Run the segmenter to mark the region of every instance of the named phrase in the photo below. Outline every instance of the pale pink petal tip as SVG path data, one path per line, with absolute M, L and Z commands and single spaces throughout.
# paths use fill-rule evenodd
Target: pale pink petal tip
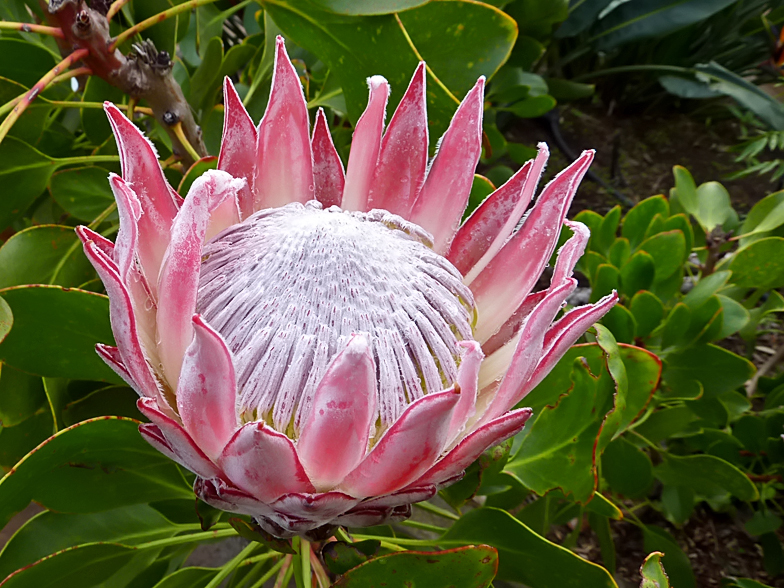
M 304 203 L 314 198 L 313 156 L 311 152 L 308 109 L 299 77 L 287 54 L 283 38 L 278 36 L 276 42 L 276 50 L 272 84 L 268 105 L 258 129 L 254 191 L 254 210 L 278 207 L 293 202 Z
M 194 337 L 186 352 L 176 392 L 177 406 L 184 427 L 207 455 L 214 459 L 218 457 L 238 426 L 235 407 L 236 387 L 232 356 L 222 337 L 197 315 L 192 318 Z
M 374 76 L 368 79 L 369 91 L 368 105 L 356 125 L 351 146 L 347 168 L 344 191 L 341 206 L 344 210 L 363 211 L 367 209 L 368 197 L 380 150 L 387 102 L 390 91 L 390 86 L 382 76 Z
M 310 415 L 302 426 L 302 432 L 297 444 L 297 451 L 305 469 L 316 488 L 331 488 L 338 484 L 365 456 L 372 425 L 376 414 L 376 394 L 375 367 L 372 354 L 366 339 L 360 335 L 354 335 L 344 350 L 333 360 L 316 391 Z
M 410 220 L 422 227 L 434 236 L 434 250 L 442 254 L 446 253 L 459 226 L 460 220 L 467 204 L 477 163 L 481 154 L 484 77 L 482 76 L 460 104 L 446 132 L 441 140 L 438 152 L 431 166 L 423 188 L 414 206 Z
M 246 218 L 253 213 L 253 198 L 251 190 L 255 168 L 256 158 L 255 150 L 249 147 L 256 145 L 257 139 L 257 132 L 256 127 L 236 91 L 228 75 L 224 80 L 224 126 L 218 165 L 218 169 L 225 171 L 236 178 L 242 178 L 246 179 L 246 184 L 238 194 L 238 203 L 242 219 Z
M 323 108 L 318 108 L 311 143 L 313 155 L 313 166 L 315 186 L 315 198 L 326 208 L 334 205 L 340 207 L 345 181 L 345 175 L 342 162 L 335 148 L 327 123 Z

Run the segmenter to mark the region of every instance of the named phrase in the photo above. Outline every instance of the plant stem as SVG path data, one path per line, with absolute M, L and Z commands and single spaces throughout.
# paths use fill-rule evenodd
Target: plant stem
M 430 503 L 426 502 L 422 502 L 416 503 L 413 506 L 442 517 L 453 520 L 459 520 L 459 516 L 458 516 L 451 512 L 436 506 Z
M 194 162 L 198 161 L 201 157 L 199 155 L 193 147 L 188 141 L 183 131 L 182 126 L 182 122 L 181 121 L 173 125 L 172 129 L 175 134 L 191 157 L 194 159 Z
M 107 11 L 106 18 L 109 22 L 122 8 L 130 0 L 115 0 L 109 8 L 108 13 Z
M 98 102 L 61 101 L 59 100 L 47 100 L 39 106 L 49 105 L 64 108 L 75 108 L 98 109 L 103 109 L 105 104 Z M 137 106 L 132 111 L 151 116 L 154 114 L 150 108 Z M 128 112 L 130 109 L 130 105 L 118 104 L 114 105 L 119 109 Z M 39 105 L 32 105 L 33 108 Z
M 255 542 L 251 542 L 236 556 L 226 564 L 224 564 L 218 573 L 204 588 L 217 588 L 222 583 L 224 579 L 228 577 L 258 546 Z
M 412 546 L 429 547 L 438 545 L 438 540 L 426 540 L 391 537 L 379 537 L 371 535 L 355 534 L 354 538 L 360 541 L 369 539 L 382 541 L 382 543 L 389 543 L 403 546 L 407 545 Z
M 249 565 L 265 561 L 268 559 L 272 559 L 280 556 L 282 554 L 275 552 L 271 551 L 246 559 L 239 565 L 244 566 Z
M 217 0 L 191 0 L 175 6 L 167 10 L 154 15 L 131 27 L 125 30 L 112 41 L 108 49 L 110 52 L 129 38 L 144 30 L 178 14 L 189 11 L 194 8 L 215 2 Z
M 317 555 L 314 551 L 311 550 L 311 566 L 316 576 L 318 582 L 319 588 L 329 588 L 331 582 L 327 573 Z
M 443 534 L 447 529 L 442 527 L 425 523 L 410 520 L 406 520 L 399 523 L 401 525 L 424 530 L 431 531 L 439 534 Z
M 287 560 L 284 558 L 279 561 L 265 574 L 256 582 L 249 588 L 262 588 L 262 586 L 280 570 Z
M 88 49 L 78 49 L 65 58 L 40 79 L 19 101 L 5 119 L 0 126 L 0 143 L 3 140 L 16 121 L 28 106 L 53 80 L 64 69 L 68 69 L 72 64 L 90 54 Z
M 237 536 L 237 532 L 232 528 L 196 533 L 158 540 L 140 544 L 135 546 L 136 549 L 146 549 L 171 546 L 221 538 L 228 537 Z
M 10 30 L 47 35 L 59 38 L 64 38 L 64 32 L 58 27 L 53 27 L 42 25 L 18 22 L 12 22 L 0 21 L 0 29 Z
M 100 163 L 117 162 L 120 160 L 118 155 L 87 155 L 85 156 L 80 156 L 55 159 L 59 167 L 83 163 Z
M 311 567 L 311 551 L 310 544 L 306 539 L 302 538 L 300 540 L 300 551 L 299 555 L 300 561 L 300 568 L 302 576 L 302 584 L 303 588 L 312 588 Z
M 290 554 L 285 556 L 281 563 L 280 571 L 273 587 L 274 588 L 282 588 L 287 584 L 285 584 L 290 578 L 290 573 L 288 573 L 292 571 L 292 565 L 293 556 Z

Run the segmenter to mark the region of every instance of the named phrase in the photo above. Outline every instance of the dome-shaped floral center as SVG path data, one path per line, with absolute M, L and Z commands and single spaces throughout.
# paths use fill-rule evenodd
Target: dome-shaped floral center
M 241 223 L 226 230 L 204 246 L 197 309 L 226 340 L 235 357 L 238 391 L 238 411 L 243 420 L 262 420 L 296 438 L 303 418 L 307 417 L 315 390 L 333 357 L 342 350 L 352 333 L 366 335 L 375 361 L 378 390 L 378 419 L 382 430 L 391 425 L 411 402 L 430 392 L 440 391 L 455 382 L 459 357 L 457 342 L 472 338 L 474 300 L 456 268 L 429 247 L 429 235 L 419 227 L 385 211 L 345 212 L 334 206 L 324 211 L 316 201 L 260 211 Z

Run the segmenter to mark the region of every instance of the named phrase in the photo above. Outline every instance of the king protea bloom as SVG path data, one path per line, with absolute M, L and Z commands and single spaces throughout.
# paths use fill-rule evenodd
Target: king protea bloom
M 115 244 L 83 226 L 76 230 L 109 295 L 112 327 L 117 346 L 97 345 L 99 355 L 140 394 L 139 409 L 151 422 L 139 427 L 150 444 L 195 474 L 195 493 L 221 510 L 251 515 L 274 536 L 326 536 L 336 525 L 367 526 L 409 517 L 412 503 L 431 498 L 439 488 L 460 478 L 483 451 L 519 432 L 532 411 L 514 408 L 583 333 L 615 304 L 616 294 L 557 316 L 577 281 L 570 275 L 590 236 L 585 225 L 565 220 L 566 211 L 594 153 L 586 152 L 546 186 L 519 229 L 548 157 L 546 146 L 460 225 L 481 151 L 484 77 L 479 79 L 458 108 L 430 163 L 424 64 L 419 67 L 384 132 L 389 85 L 382 77 L 369 78 L 370 100 L 356 127 L 345 173 L 320 110 L 311 135 L 302 85 L 279 37 L 269 104 L 260 125 L 254 125 L 228 78 L 224 87 L 225 123 L 217 170 L 207 171 L 193 183 L 184 201 L 166 181 L 151 143 L 113 104 L 105 105 L 118 145 L 123 175 L 109 177 L 121 224 Z M 555 249 L 564 221 L 573 233 L 559 251 L 549 288 L 531 292 Z

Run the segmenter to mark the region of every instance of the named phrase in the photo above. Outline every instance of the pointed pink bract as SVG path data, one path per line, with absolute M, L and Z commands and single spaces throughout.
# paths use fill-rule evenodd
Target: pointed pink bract
M 323 108 L 318 109 L 311 144 L 313 155 L 313 169 L 315 185 L 315 198 L 326 208 L 334 205 L 340 207 L 345 181 L 345 175 L 342 163 L 333 143 Z
M 255 146 L 257 142 L 257 132 L 256 127 L 238 95 L 228 75 L 224 80 L 224 125 L 218 164 L 218 169 L 229 172 L 234 178 L 245 178 L 248 184 L 238 193 L 238 203 L 242 219 L 246 218 L 254 212 L 252 190 L 256 159 L 255 150 L 250 146 Z

